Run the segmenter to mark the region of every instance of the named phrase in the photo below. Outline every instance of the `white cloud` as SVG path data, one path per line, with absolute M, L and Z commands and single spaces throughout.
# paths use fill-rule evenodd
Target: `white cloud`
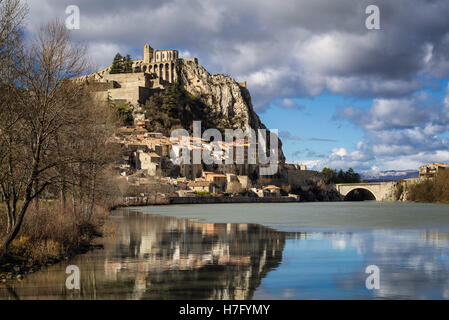
M 97 68 L 104 68 L 110 65 L 112 61 L 110 57 L 114 57 L 116 53 L 122 52 L 128 52 L 128 49 L 114 43 L 96 42 L 98 43 L 92 43 L 88 48 L 89 55 L 92 60 L 95 64 Z
M 346 150 L 347 149 L 341 148 L 336 148 L 332 150 L 331 158 L 332 156 L 336 156 L 343 157 L 346 156 L 348 154 Z

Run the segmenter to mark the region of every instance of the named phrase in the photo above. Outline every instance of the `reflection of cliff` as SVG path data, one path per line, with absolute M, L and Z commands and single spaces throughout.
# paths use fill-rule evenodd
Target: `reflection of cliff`
M 108 280 L 128 282 L 134 280 L 134 298 L 159 299 L 250 299 L 261 280 L 271 269 L 279 266 L 287 234 L 269 229 L 259 225 L 235 224 L 211 224 L 161 216 L 130 213 L 129 221 L 116 235 L 116 248 L 106 248 L 105 272 Z M 109 251 L 114 252 L 113 256 L 108 255 Z

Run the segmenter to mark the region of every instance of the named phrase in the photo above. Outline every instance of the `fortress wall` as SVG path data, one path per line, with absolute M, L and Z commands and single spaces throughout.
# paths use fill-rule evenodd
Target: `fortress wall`
M 129 102 L 134 104 L 135 103 L 139 100 L 139 87 L 133 87 L 131 88 L 120 88 L 108 90 L 109 95 L 112 100 L 125 100 Z
M 112 81 L 108 82 L 92 82 L 88 85 L 91 92 L 99 92 L 106 91 L 109 89 L 113 89 L 114 87 L 114 82 Z
M 139 87 L 138 90 L 138 94 L 139 96 L 138 101 L 143 104 L 148 98 L 156 92 L 160 91 L 158 90 L 156 90 L 145 87 Z
M 157 79 L 152 79 L 148 81 L 148 83 L 147 87 L 154 89 L 156 89 L 160 90 L 164 89 L 164 87 L 161 83 L 159 78 L 155 78 Z
M 192 62 L 198 64 L 198 59 L 196 58 L 184 58 L 182 59 L 188 62 Z
M 105 96 L 98 96 L 98 97 L 106 99 L 109 93 L 110 99 L 116 101 L 123 100 L 132 104 L 135 105 L 138 103 L 144 103 L 150 96 L 159 91 L 145 87 L 138 86 L 138 87 L 121 88 L 109 90 L 103 93 Z
M 123 88 L 136 88 L 140 86 L 144 87 L 145 85 L 146 87 L 146 78 L 145 74 L 143 72 L 139 73 L 135 73 L 113 74 L 109 74 L 104 76 L 104 79 L 110 81 L 115 81 L 119 83 L 122 89 Z

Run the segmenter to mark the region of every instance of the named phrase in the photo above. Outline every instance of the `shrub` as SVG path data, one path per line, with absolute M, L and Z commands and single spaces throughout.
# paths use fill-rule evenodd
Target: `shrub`
M 417 202 L 434 202 L 449 203 L 449 171 L 442 171 L 434 178 L 428 178 L 410 187 L 409 194 L 409 200 Z
M 23 226 L 18 237 L 11 243 L 10 254 L 20 256 L 38 263 L 44 263 L 51 259 L 57 260 L 75 253 L 84 249 L 89 245 L 92 238 L 101 234 L 102 227 L 103 223 L 107 217 L 107 211 L 99 207 L 95 208 L 94 215 L 90 219 L 69 207 L 62 209 L 59 202 L 42 202 L 37 209 L 33 205 L 24 220 Z
M 195 194 L 199 196 L 207 196 L 211 194 L 207 191 L 196 191 Z

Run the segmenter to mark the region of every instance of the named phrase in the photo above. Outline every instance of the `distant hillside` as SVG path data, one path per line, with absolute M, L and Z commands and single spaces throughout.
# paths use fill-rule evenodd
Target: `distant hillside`
M 416 170 L 389 170 L 391 171 L 370 172 L 366 172 L 361 174 L 361 177 L 363 181 L 372 182 L 378 182 L 395 181 L 403 179 L 413 178 L 419 176 L 419 172 Z

